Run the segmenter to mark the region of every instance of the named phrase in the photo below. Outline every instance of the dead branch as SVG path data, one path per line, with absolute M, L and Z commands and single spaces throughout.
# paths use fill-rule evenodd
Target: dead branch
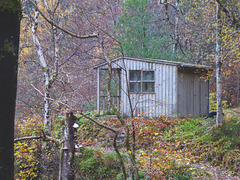
M 14 143 L 21 141 L 27 140 L 40 139 L 44 137 L 40 136 L 28 136 L 26 137 L 18 138 L 14 139 Z

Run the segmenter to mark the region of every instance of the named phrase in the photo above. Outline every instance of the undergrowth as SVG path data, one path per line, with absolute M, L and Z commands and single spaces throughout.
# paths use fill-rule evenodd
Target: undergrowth
M 187 118 L 182 120 L 180 125 L 175 128 L 174 134 L 171 134 L 168 132 L 165 133 L 165 138 L 172 141 L 176 141 L 185 142 L 178 146 L 177 150 L 182 150 L 191 153 L 195 158 L 195 162 L 202 161 L 208 162 L 215 166 L 219 166 L 232 171 L 236 175 L 240 170 L 240 121 L 235 117 L 227 118 L 226 116 L 222 126 L 215 126 L 214 119 L 206 120 L 202 118 Z
M 75 174 L 81 177 L 76 177 L 76 178 L 93 180 L 98 179 L 110 179 L 114 178 L 120 173 L 121 169 L 120 163 L 115 152 L 113 153 L 105 153 L 103 149 L 94 150 L 89 148 L 84 148 L 79 152 L 82 152 L 80 156 L 75 157 L 74 164 L 75 168 Z

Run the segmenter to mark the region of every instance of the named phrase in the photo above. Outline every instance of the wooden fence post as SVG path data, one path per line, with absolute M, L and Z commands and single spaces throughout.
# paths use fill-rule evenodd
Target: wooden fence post
M 74 132 L 74 127 L 73 129 L 74 121 L 74 117 L 75 117 L 72 112 L 67 112 L 66 115 L 65 125 L 64 136 L 64 144 L 62 149 L 63 153 L 62 160 L 62 179 L 65 180 L 74 180 L 75 176 L 73 166 L 75 149 Z

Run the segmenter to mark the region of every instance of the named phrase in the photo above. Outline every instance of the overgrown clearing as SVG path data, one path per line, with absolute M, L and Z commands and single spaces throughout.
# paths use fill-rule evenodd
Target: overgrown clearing
M 162 117 L 146 119 L 141 115 L 126 121 L 130 126 L 134 122 L 136 130 L 136 157 L 141 179 L 223 179 L 240 179 L 240 121 L 238 116 L 232 110 L 226 110 L 223 127 L 215 127 L 215 118 L 211 119 L 206 119 L 198 117 L 189 117 L 182 119 L 177 119 L 170 117 Z M 74 169 L 76 178 L 83 179 L 122 179 L 121 168 L 118 158 L 112 146 L 113 136 L 110 132 L 100 128 L 95 124 L 87 119 L 81 118 L 78 123 L 80 127 L 77 131 L 76 143 L 79 146 L 75 155 Z M 51 178 L 56 179 L 58 175 L 59 152 L 60 146 L 56 143 L 50 143 L 47 155 L 49 157 L 41 157 L 41 148 L 43 141 L 39 140 L 28 140 L 15 143 L 15 179 L 22 179 L 29 178 L 34 179 Z M 17 122 L 16 131 L 18 137 L 41 135 L 43 124 L 38 117 L 34 117 L 23 122 Z M 62 133 L 64 116 L 55 118 L 55 125 L 53 134 L 56 139 L 61 139 Z M 109 117 L 100 121 L 105 124 L 117 129 L 119 125 L 117 120 Z M 118 137 L 118 147 L 121 149 L 124 139 L 124 130 Z M 122 150 L 123 157 L 126 161 L 127 156 Z M 90 117 L 96 117 L 96 113 L 91 113 Z M 125 161 L 127 167 L 131 168 L 129 164 Z M 43 167 L 48 168 L 47 172 Z

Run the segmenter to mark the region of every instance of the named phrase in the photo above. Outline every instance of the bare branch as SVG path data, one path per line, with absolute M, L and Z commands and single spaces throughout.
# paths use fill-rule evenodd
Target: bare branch
M 79 35 L 72 32 L 62 27 L 61 27 L 55 23 L 55 22 L 44 15 L 42 11 L 40 11 L 40 10 L 36 4 L 31 0 L 29 0 L 34 7 L 41 15 L 48 23 L 54 26 L 67 34 L 68 34 L 74 37 L 81 39 L 96 38 L 99 36 L 97 34 L 87 35 Z

